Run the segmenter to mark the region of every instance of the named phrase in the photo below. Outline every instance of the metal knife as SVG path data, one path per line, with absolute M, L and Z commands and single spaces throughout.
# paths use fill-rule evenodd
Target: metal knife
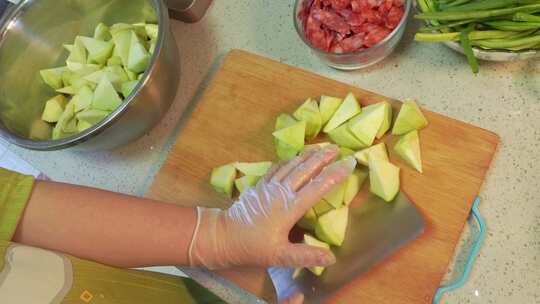
M 295 269 L 287 268 L 270 268 L 268 271 L 275 286 L 280 302 L 300 291 L 305 295 L 306 303 L 319 303 L 339 289 L 368 270 L 376 264 L 393 253 L 408 242 L 418 237 L 424 230 L 425 222 L 418 210 L 403 192 L 399 193 L 393 201 L 388 203 L 365 190 L 354 202 L 349 213 L 349 221 L 346 236 L 342 247 L 332 247 L 338 262 L 327 268 L 320 278 L 305 269 L 301 275 L 293 280 L 292 275 Z

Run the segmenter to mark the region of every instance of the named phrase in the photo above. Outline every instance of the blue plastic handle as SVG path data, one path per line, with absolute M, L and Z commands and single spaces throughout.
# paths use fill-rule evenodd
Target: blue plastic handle
M 486 226 L 485 222 L 481 216 L 478 207 L 481 201 L 480 197 L 476 197 L 473 204 L 471 212 L 478 224 L 479 228 L 479 235 L 469 257 L 463 273 L 460 279 L 453 283 L 445 286 L 440 287 L 437 291 L 433 299 L 432 303 L 437 304 L 440 300 L 443 294 L 459 288 L 465 284 L 468 278 L 482 243 L 485 238 L 486 232 Z

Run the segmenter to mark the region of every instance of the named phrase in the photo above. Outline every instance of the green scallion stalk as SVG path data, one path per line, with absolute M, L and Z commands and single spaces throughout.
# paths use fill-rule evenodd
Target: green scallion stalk
M 515 5 L 530 4 L 535 4 L 539 3 L 538 0 L 484 0 L 480 1 L 473 2 L 459 6 L 450 7 L 442 11 L 478 11 L 485 10 L 506 8 L 511 7 Z
M 455 0 L 457 1 L 449 2 L 444 2 L 446 3 L 441 2 L 439 6 L 440 9 L 443 10 L 444 10 L 448 8 L 459 6 L 465 4 L 466 4 L 472 1 L 473 0 Z
M 486 18 L 495 17 L 513 14 L 519 12 L 532 12 L 540 10 L 540 3 L 538 4 L 534 4 L 508 8 L 480 11 L 454 12 L 431 12 L 425 13 L 421 15 L 415 15 L 415 19 L 428 20 L 461 20 L 477 18 Z
M 448 23 L 439 25 L 440 26 L 435 26 L 421 27 L 420 30 L 430 31 L 437 30 L 445 29 L 449 29 L 453 27 L 470 23 L 476 21 L 476 19 L 469 19 L 467 20 L 463 20 L 455 22 Z
M 414 18 L 426 21 L 426 25 L 420 28 L 415 37 L 416 41 L 434 42 L 459 41 L 474 73 L 478 73 L 478 62 L 474 55 L 473 46 L 480 48 L 513 51 L 532 49 L 540 50 L 540 0 L 417 0 L 422 13 Z
M 450 33 L 418 33 L 414 36 L 416 41 L 429 42 L 460 41 L 461 32 L 452 32 Z M 511 37 L 515 35 L 515 32 L 501 31 L 471 31 L 469 34 L 469 40 L 499 39 Z
M 477 74 L 479 71 L 479 65 L 477 59 L 474 54 L 469 38 L 469 34 L 473 31 L 474 27 L 474 24 L 469 24 L 469 25 L 466 30 L 462 31 L 460 35 L 460 38 L 461 44 L 470 66 L 474 74 Z
M 540 43 L 530 43 L 532 44 L 527 44 L 517 47 L 507 48 L 508 50 L 515 51 L 521 51 L 531 49 L 539 48 L 540 47 Z
M 501 39 L 479 40 L 474 43 L 479 46 L 484 48 L 497 49 L 504 49 L 515 48 L 532 45 L 536 44 L 540 44 L 540 35 L 530 36 L 521 38 L 508 40 L 509 39 Z
M 418 4 L 419 5 L 422 12 L 427 13 L 432 12 L 432 7 L 430 7 L 434 4 L 432 4 L 431 0 L 417 0 Z M 439 22 L 435 20 L 430 20 L 429 23 L 435 26 L 439 26 L 440 24 Z
M 500 30 L 507 31 L 525 31 L 533 29 L 539 29 L 540 27 L 540 22 L 521 22 L 501 20 L 499 21 L 494 21 L 482 22 L 487 25 L 488 25 L 493 28 Z
M 540 22 L 540 16 L 519 12 L 514 14 L 513 19 L 515 21 L 534 22 Z

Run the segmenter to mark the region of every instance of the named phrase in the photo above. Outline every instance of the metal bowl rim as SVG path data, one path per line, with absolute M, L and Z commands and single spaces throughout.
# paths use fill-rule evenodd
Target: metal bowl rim
M 169 17 L 168 12 L 162 0 L 151 0 L 155 10 L 158 21 L 158 37 L 153 55 L 149 67 L 144 73 L 142 78 L 135 87 L 129 96 L 123 100 L 122 104 L 106 118 L 99 123 L 84 131 L 72 136 L 57 140 L 46 140 L 42 141 L 27 139 L 15 134 L 0 124 L 0 136 L 9 142 L 27 149 L 46 151 L 63 149 L 77 145 L 97 136 L 110 127 L 124 114 L 126 109 L 130 105 L 150 79 L 150 76 L 156 68 L 156 64 L 162 51 L 165 40 L 166 31 L 169 30 Z M 2 47 L 3 37 L 11 23 L 24 13 L 24 8 L 35 0 L 22 0 L 8 15 L 0 19 L 3 23 L 0 26 L 0 48 Z

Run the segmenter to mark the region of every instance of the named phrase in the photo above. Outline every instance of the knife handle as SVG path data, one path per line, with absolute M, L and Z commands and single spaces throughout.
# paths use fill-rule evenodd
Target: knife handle
M 459 288 L 465 284 L 468 278 L 482 243 L 485 238 L 486 234 L 486 224 L 484 220 L 481 216 L 478 206 L 481 200 L 479 196 L 477 196 L 474 201 L 471 211 L 472 216 L 477 222 L 479 231 L 477 239 L 472 249 L 471 253 L 465 266 L 465 268 L 460 278 L 454 282 L 450 284 L 440 287 L 437 291 L 433 299 L 432 304 L 437 304 L 440 300 L 443 294 L 454 290 Z

